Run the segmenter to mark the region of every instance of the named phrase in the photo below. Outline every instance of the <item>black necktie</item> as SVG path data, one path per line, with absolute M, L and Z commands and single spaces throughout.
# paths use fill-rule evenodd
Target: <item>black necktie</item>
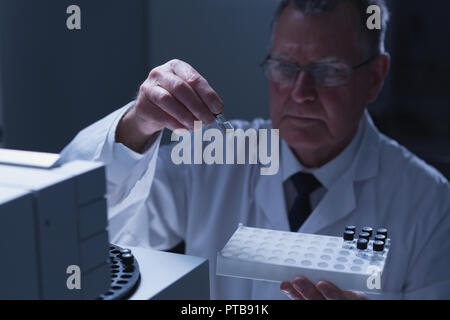
M 290 230 L 293 232 L 297 232 L 300 227 L 306 220 L 311 213 L 312 209 L 310 203 L 310 194 L 316 190 L 321 187 L 321 183 L 311 174 L 300 172 L 291 177 L 298 194 L 293 206 L 292 207 L 289 212 L 289 218 Z

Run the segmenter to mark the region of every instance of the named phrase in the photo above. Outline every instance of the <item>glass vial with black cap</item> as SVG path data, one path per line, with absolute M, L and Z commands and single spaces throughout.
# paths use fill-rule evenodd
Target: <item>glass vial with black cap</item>
M 385 242 L 379 240 L 375 240 L 373 243 L 372 248 L 373 246 L 373 256 L 374 260 L 382 260 L 383 258 Z
M 343 235 L 344 242 L 343 243 L 343 248 L 348 249 L 353 249 L 354 247 L 355 242 L 354 239 L 355 232 L 350 230 L 346 230 Z
M 364 238 L 359 238 L 357 241 L 357 256 L 361 257 L 362 258 L 367 258 L 368 256 L 368 240 Z

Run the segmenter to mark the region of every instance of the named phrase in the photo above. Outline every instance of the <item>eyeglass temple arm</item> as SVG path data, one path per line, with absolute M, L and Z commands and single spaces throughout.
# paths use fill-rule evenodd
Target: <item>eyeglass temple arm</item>
M 260 67 L 264 67 L 264 65 L 271 57 L 270 53 L 269 55 L 268 53 L 264 60 L 260 63 Z
M 376 55 L 375 55 L 371 57 L 362 63 L 358 65 L 352 67 L 353 70 L 355 70 L 368 64 L 378 56 Z

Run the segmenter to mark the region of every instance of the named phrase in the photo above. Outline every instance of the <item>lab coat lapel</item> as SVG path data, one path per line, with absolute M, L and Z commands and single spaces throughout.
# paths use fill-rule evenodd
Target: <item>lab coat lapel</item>
M 287 217 L 282 177 L 281 170 L 278 170 L 278 174 L 265 176 L 259 175 L 255 190 L 255 201 L 260 210 L 263 211 L 270 223 L 272 228 L 276 230 L 282 230 L 289 231 L 289 225 Z
M 348 215 L 356 208 L 357 204 L 355 193 L 355 183 L 375 177 L 378 173 L 379 158 L 380 154 L 378 133 L 367 111 L 365 117 L 364 132 L 360 148 L 349 169 L 336 181 L 310 216 L 301 227 L 300 232 L 305 233 L 320 233 L 321 230 L 329 226 Z M 364 199 L 364 205 L 371 210 L 374 210 L 372 199 Z M 366 216 L 372 216 L 368 211 Z

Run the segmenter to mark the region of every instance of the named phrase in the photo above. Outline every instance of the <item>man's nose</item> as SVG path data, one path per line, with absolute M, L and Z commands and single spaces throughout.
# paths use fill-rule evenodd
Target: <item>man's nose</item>
M 298 76 L 294 84 L 291 94 L 293 100 L 298 103 L 303 103 L 308 101 L 312 102 L 317 98 L 317 93 L 315 84 L 314 80 L 309 72 L 301 71 Z

